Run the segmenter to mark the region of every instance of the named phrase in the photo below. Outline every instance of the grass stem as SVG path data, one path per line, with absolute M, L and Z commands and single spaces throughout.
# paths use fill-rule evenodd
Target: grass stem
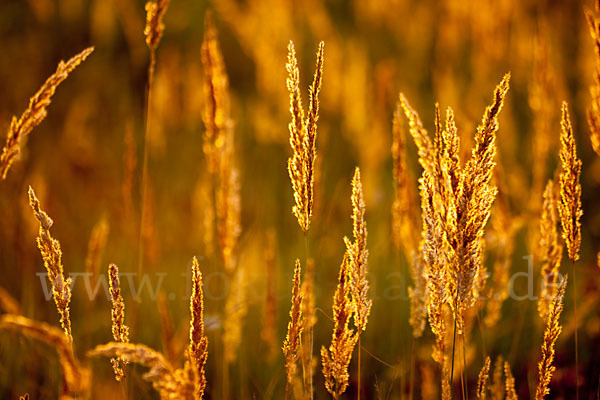
M 572 260 L 573 292 L 574 311 L 575 333 L 575 372 L 576 394 L 576 400 L 579 400 L 579 368 L 578 345 L 578 327 L 577 304 L 577 290 L 576 275 L 575 262 Z

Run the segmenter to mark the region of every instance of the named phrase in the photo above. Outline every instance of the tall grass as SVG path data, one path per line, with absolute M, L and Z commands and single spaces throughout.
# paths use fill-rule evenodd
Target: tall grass
M 329 9 L 314 2 L 292 6 L 278 2 L 239 2 L 223 0 L 205 15 L 202 41 L 188 45 L 200 51 L 176 57 L 165 48 L 164 80 L 155 80 L 158 47 L 165 32 L 164 19 L 170 0 L 147 1 L 144 35 L 149 52 L 145 84 L 137 266 L 137 274 L 157 272 L 144 266 L 153 246 L 147 240 L 150 229 L 169 246 L 205 247 L 201 257 L 192 257 L 185 314 L 167 304 L 185 291 L 182 283 L 167 296 L 160 292 L 156 311 L 163 347 L 160 352 L 152 340 L 153 319 L 147 319 L 140 303 L 124 312 L 128 292 L 115 263 L 106 270 L 109 303 L 85 301 L 73 285 L 77 264 L 98 283 L 103 253 L 124 257 L 122 276 L 135 249 L 123 227 L 138 223 L 133 207 L 137 152 L 133 124 L 125 129 L 121 210 L 99 213 L 72 211 L 59 190 L 34 192 L 32 186 L 54 188 L 57 180 L 45 180 L 49 166 L 28 168 L 48 160 L 30 157 L 21 176 L 8 175 L 30 132 L 43 121 L 57 87 L 95 50 L 92 46 L 57 66 L 19 118 L 13 115 L 0 159 L 1 179 L 26 187 L 33 215 L 0 211 L 0 238 L 15 236 L 2 246 L 13 246 L 14 260 L 28 283 L 35 278 L 27 263 L 34 250 L 20 243 L 23 236 L 35 237 L 43 265 L 42 284 L 51 284 L 50 294 L 58 313 L 57 327 L 39 320 L 42 313 L 28 287 L 12 289 L 14 271 L 4 270 L 7 289 L 0 288 L 0 331 L 11 331 L 49 346 L 56 351 L 59 399 L 104 396 L 104 382 L 127 381 L 130 396 L 143 396 L 145 384 L 162 399 L 243 398 L 376 398 L 442 398 L 515 399 L 529 395 L 539 400 L 568 391 L 566 375 L 574 368 L 575 397 L 596 391 L 593 349 L 582 351 L 597 329 L 595 273 L 585 272 L 586 284 L 576 282 L 590 249 L 581 249 L 582 241 L 595 245 L 595 225 L 582 230 L 583 208 L 595 206 L 582 200 L 583 187 L 595 178 L 582 175 L 581 147 L 565 101 L 560 109 L 560 129 L 553 119 L 551 55 L 541 37 L 546 28 L 539 22 L 532 60 L 536 77 L 527 87 L 520 72 L 504 75 L 489 97 L 492 60 L 505 41 L 502 5 L 463 10 L 457 5 L 444 10 L 456 24 L 457 14 L 467 18 L 474 32 L 486 32 L 469 44 L 482 59 L 471 67 L 473 88 L 465 94 L 451 89 L 434 94 L 455 108 L 434 105 L 422 118 L 407 100 L 413 76 L 397 74 L 392 61 L 374 61 L 380 48 L 368 53 L 354 41 L 344 45 L 328 17 Z M 535 307 L 545 329 L 535 359 L 518 353 L 537 339 L 524 336 L 521 323 L 531 315 L 531 303 L 509 301 L 517 266 L 513 262 L 525 246 L 535 249 L 536 282 L 543 281 Z M 303 99 L 301 41 L 289 27 L 295 13 L 308 13 L 306 29 L 328 41 L 327 64 L 338 68 L 324 80 L 325 62 L 324 41 L 318 42 L 307 102 Z M 596 52 L 588 118 L 591 154 L 600 152 L 600 23 L 595 12 L 585 11 Z M 530 101 L 535 145 L 531 175 L 518 164 L 523 100 Z M 150 173 L 151 141 L 160 124 L 185 127 L 179 137 L 170 137 L 161 174 Z M 410 274 L 406 315 L 391 306 L 388 278 L 403 269 Z M 564 242 L 571 265 L 572 314 L 564 305 L 567 279 L 560 276 Z M 91 187 L 95 187 L 85 163 L 72 155 L 55 161 L 66 164 Z M 291 285 L 278 285 L 281 275 L 276 260 L 303 248 L 304 256 L 290 258 Z M 574 362 L 557 356 L 558 337 L 564 331 L 565 341 L 574 333 Z M 356 20 L 387 11 L 385 4 L 356 2 Z M 174 105 L 165 100 L 173 80 L 195 95 Z M 398 324 L 411 339 L 410 354 L 383 353 L 404 339 L 396 335 Z M 174 15 L 173 38 L 186 34 L 182 10 L 189 5 L 178 3 Z M 438 88 L 459 80 L 442 68 L 433 72 L 432 85 Z M 72 226 L 95 224 L 86 249 Z M 153 190 L 160 194 L 160 223 L 151 227 Z M 241 101 L 243 89 L 269 98 L 271 103 Z M 479 124 L 469 121 L 481 102 L 470 98 L 489 99 Z M 184 135 L 202 122 L 204 129 L 193 147 Z M 263 169 L 267 146 L 279 157 L 272 170 Z M 219 19 L 244 21 L 261 16 L 261 23 L 220 26 Z M 65 227 L 55 239 L 54 222 L 41 205 L 45 204 Z M 278 178 L 290 180 L 294 204 L 285 204 L 285 188 Z M 247 52 L 237 50 L 237 36 L 263 34 L 245 42 Z M 548 180 L 548 167 L 554 156 L 561 162 L 555 177 Z M 449 41 L 440 27 L 435 59 Z M 256 297 L 264 307 L 260 328 L 256 329 Z M 94 326 L 81 335 L 80 306 L 86 311 L 85 324 Z M 290 306 L 285 329 L 276 313 Z M 155 100 L 165 107 L 164 115 L 151 115 Z M 214 272 L 225 280 L 214 297 Z M 352 236 L 339 239 L 351 226 L 342 216 L 350 210 Z M 181 76 L 181 60 L 198 62 Z M 241 84 L 253 71 L 257 76 L 256 86 Z M 91 364 L 95 358 L 110 358 L 113 371 L 107 374 L 108 362 Z M 89 147 L 100 154 L 106 144 L 99 140 Z M 99 161 L 110 181 L 109 158 Z M 397 97 L 393 94 L 398 80 L 406 86 Z M 538 380 L 521 372 L 536 367 Z M 199 182 L 193 195 L 189 189 L 191 176 Z M 524 207 L 519 190 L 532 196 Z M 372 26 L 373 31 L 395 29 L 390 25 Z M 153 188 L 158 179 L 170 181 L 168 186 Z M 64 127 L 68 130 L 76 119 L 71 115 Z M 179 202 L 179 191 L 193 198 Z M 278 226 L 264 236 L 264 225 Z M 69 251 L 64 266 L 62 242 Z M 128 16 L 127 2 L 118 11 Z M 288 225 L 304 238 L 285 231 Z M 86 143 L 73 145 L 77 154 Z M 283 114 L 289 118 L 286 136 Z M 265 139 L 272 130 L 280 135 Z M 18 207 L 28 208 L 22 197 Z

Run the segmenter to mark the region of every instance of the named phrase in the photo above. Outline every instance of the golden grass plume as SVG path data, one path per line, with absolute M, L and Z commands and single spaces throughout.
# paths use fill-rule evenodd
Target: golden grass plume
M 469 160 L 461 168 L 459 153 L 459 139 L 452 109 L 446 110 L 446 127 L 442 127 L 439 106 L 435 108 L 435 135 L 432 141 L 415 111 L 410 106 L 402 94 L 399 100 L 409 122 L 410 130 L 419 152 L 419 161 L 424 169 L 420 182 L 420 188 L 423 228 L 421 250 L 428 278 L 428 312 L 433 331 L 438 339 L 438 353 L 445 333 L 443 305 L 447 303 L 453 311 L 459 334 L 463 329 L 463 313 L 474 304 L 479 294 L 481 284 L 485 282 L 482 265 L 484 229 L 490 216 L 490 210 L 498 189 L 492 183 L 496 151 L 496 133 L 498 129 L 498 115 L 503 105 L 505 96 L 509 88 L 510 74 L 506 74 L 495 89 L 493 103 L 486 108 L 481 124 L 477 128 L 474 147 Z M 441 361 L 439 353 L 437 359 Z
M 321 88 L 324 56 L 324 42 L 320 42 L 317 53 L 317 61 L 313 81 L 309 89 L 309 105 L 308 114 L 305 119 L 300 90 L 300 83 L 299 72 L 295 49 L 291 40 L 288 46 L 288 61 L 286 68 L 288 72 L 287 85 L 290 97 L 290 111 L 292 119 L 289 125 L 290 139 L 290 144 L 293 152 L 292 157 L 288 159 L 288 171 L 294 192 L 295 204 L 292 210 L 297 219 L 300 226 L 304 233 L 308 231 L 311 222 L 313 207 L 313 192 L 315 172 L 316 152 L 317 124 L 319 116 L 319 93 Z
M 43 121 L 47 114 L 47 109 L 57 88 L 79 64 L 80 64 L 94 51 L 94 47 L 89 47 L 71 58 L 66 62 L 60 60 L 56 72 L 50 76 L 42 86 L 30 100 L 28 107 L 19 118 L 13 116 L 7 135 L 6 143 L 0 155 L 0 176 L 5 179 L 9 169 L 21 150 L 20 145 L 21 140 L 29 134 L 35 126 L 39 125 Z

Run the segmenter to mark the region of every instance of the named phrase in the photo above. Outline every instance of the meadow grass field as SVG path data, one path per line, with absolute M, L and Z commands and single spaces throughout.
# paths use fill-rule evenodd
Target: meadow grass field
M 494 399 L 600 399 L 600 5 L 591 1 L 493 0 L 480 1 L 318 0 L 7 0 L 0 2 L 0 129 L 7 133 L 0 152 L 0 399 Z

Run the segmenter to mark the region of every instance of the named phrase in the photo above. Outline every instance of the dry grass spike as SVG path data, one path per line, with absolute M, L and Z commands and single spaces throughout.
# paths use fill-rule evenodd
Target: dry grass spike
M 560 175 L 560 201 L 558 208 L 563 232 L 562 235 L 567 247 L 569 258 L 574 262 L 579 259 L 579 249 L 581 242 L 581 225 L 580 220 L 583 214 L 581 207 L 581 188 L 580 184 L 581 162 L 577 157 L 576 144 L 566 102 L 562 102 L 561 135 L 561 145 L 560 156 L 562 169 Z
M 113 338 L 116 342 L 127 343 L 129 342 L 129 327 L 125 325 L 125 306 L 121 292 L 120 283 L 117 266 L 114 264 L 110 264 L 108 268 L 109 282 L 109 287 L 112 304 L 111 316 L 112 322 L 112 330 Z M 125 370 L 126 360 L 113 358 L 111 361 L 115 375 L 115 380 L 120 381 L 125 375 Z
M 365 218 L 365 206 L 360 173 L 360 169 L 356 166 L 352 182 L 352 213 L 354 242 L 350 242 L 349 238 L 344 238 L 346 245 L 346 249 L 349 256 L 352 267 L 351 272 L 352 281 L 351 288 L 351 294 L 352 300 L 355 305 L 355 310 L 354 323 L 357 328 L 359 334 L 365 330 L 372 305 L 372 301 L 368 296 L 369 287 L 367 276 L 367 260 L 368 256 L 367 243 L 367 230 Z
M 550 391 L 549 387 L 555 368 L 553 365 L 556 341 L 562 330 L 559 319 L 563 309 L 563 302 L 567 281 L 566 275 L 557 289 L 556 296 L 553 298 L 551 306 L 546 318 L 546 326 L 543 341 L 541 348 L 542 357 L 538 365 L 538 384 L 535 396 L 536 400 L 543 400 Z
M 480 400 L 485 400 L 487 397 L 487 388 L 491 363 L 489 355 L 486 359 L 478 377 L 477 394 L 477 398 Z
M 205 366 L 208 355 L 208 340 L 205 334 L 204 327 L 204 305 L 202 275 L 197 258 L 194 256 L 192 266 L 192 291 L 190 299 L 190 324 L 188 358 L 191 365 L 192 371 L 194 391 L 194 399 L 198 400 L 202 398 L 206 387 Z
M 506 378 L 505 381 L 506 400 L 518 400 L 518 397 L 516 393 L 515 386 L 515 380 L 512 374 L 509 363 L 505 360 L 504 366 L 504 370 Z
M 286 393 L 291 386 L 292 388 L 297 384 L 297 362 L 300 356 L 299 350 L 302 342 L 302 336 L 305 324 L 302 313 L 303 295 L 301 289 L 301 270 L 300 261 L 296 258 L 293 280 L 292 296 L 290 314 L 290 320 L 288 324 L 287 333 L 286 337 L 283 343 L 283 353 L 285 358 L 286 374 Z
M 50 229 L 53 224 L 52 219 L 40 208 L 40 204 L 33 189 L 29 186 L 29 202 L 34 214 L 40 225 L 37 241 L 38 247 L 42 256 L 49 280 L 53 286 L 52 291 L 56 306 L 60 316 L 60 323 L 70 343 L 72 341 L 70 312 L 69 306 L 71 298 L 71 286 L 72 282 L 71 278 L 65 278 L 62 262 L 62 253 L 60 243 L 51 236 Z

